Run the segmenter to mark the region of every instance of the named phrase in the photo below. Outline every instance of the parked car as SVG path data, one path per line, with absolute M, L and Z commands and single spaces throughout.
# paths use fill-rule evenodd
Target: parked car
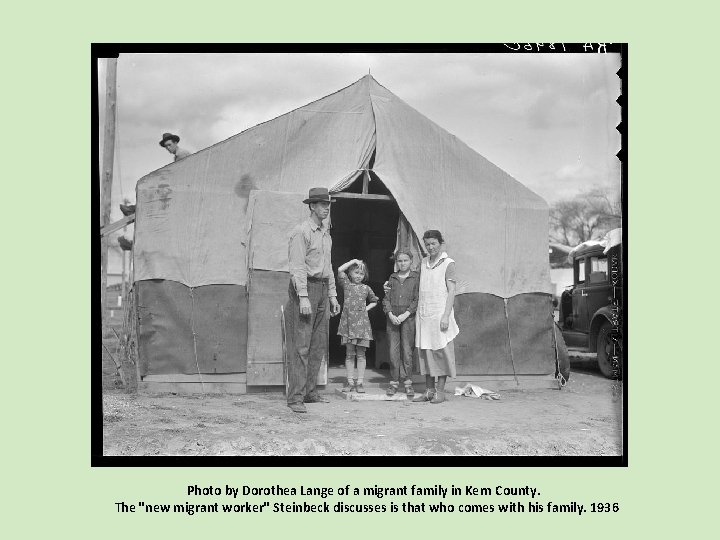
M 622 229 L 616 229 L 609 232 L 602 241 L 591 241 L 581 244 L 572 250 L 568 256 L 568 260 L 573 266 L 573 285 L 565 289 L 561 296 L 559 322 L 565 341 L 569 347 L 582 348 L 590 352 L 596 352 L 600 371 L 608 378 L 622 378 L 624 367 L 622 324 L 623 316 L 623 274 L 622 251 Z

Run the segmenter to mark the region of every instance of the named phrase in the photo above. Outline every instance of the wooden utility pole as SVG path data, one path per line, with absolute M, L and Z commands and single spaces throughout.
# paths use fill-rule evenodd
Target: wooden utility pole
M 100 226 L 104 227 L 110 223 L 115 139 L 117 59 L 108 57 L 106 67 L 106 92 L 103 160 L 101 174 L 101 221 Z M 109 237 L 104 234 L 101 238 L 101 288 L 101 303 L 103 328 L 106 327 L 107 317 L 106 304 L 108 253 L 108 243 Z
M 122 255 L 122 276 L 121 289 L 121 293 L 122 303 L 126 300 L 125 296 L 126 294 L 126 252 L 123 248 L 121 251 Z M 123 227 L 123 237 L 125 234 L 127 229 Z M 122 304 L 123 310 L 127 308 L 124 303 Z

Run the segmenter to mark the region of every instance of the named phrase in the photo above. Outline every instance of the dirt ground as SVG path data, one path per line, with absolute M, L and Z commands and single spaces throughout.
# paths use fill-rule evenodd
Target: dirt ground
M 622 451 L 622 382 L 606 380 L 599 372 L 592 356 L 572 357 L 573 372 L 567 385 L 561 390 L 500 391 L 501 400 L 493 401 L 453 396 L 444 404 L 412 403 L 401 401 L 348 401 L 334 395 L 330 388 L 324 393 L 332 402 L 325 404 L 309 404 L 307 414 L 296 414 L 287 409 L 282 393 L 252 394 L 237 396 L 187 396 L 167 394 L 139 395 L 108 388 L 103 392 L 103 416 L 104 454 L 114 456 L 177 455 L 189 456 L 244 455 L 282 456 L 304 455 L 620 455 Z M 450 380 L 448 390 L 455 387 Z

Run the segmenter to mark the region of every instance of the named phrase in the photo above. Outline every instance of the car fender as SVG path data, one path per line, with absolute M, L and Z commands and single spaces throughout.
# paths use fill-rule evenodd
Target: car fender
M 588 338 L 588 350 L 591 352 L 597 352 L 597 339 L 600 328 L 604 322 L 612 322 L 612 311 L 609 306 L 605 306 L 596 311 L 591 322 L 589 335 Z

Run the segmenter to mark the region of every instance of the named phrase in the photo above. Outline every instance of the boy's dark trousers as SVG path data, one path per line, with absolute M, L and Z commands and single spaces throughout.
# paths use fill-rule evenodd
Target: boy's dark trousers
M 415 315 L 409 317 L 399 326 L 394 325 L 391 321 L 387 320 L 387 331 L 389 346 L 389 355 L 391 363 L 390 377 L 392 381 L 403 381 L 412 379 L 413 367 L 413 352 L 415 345 Z
M 300 314 L 299 298 L 292 283 L 289 288 L 289 298 L 286 308 L 286 347 L 288 358 L 288 385 L 287 400 L 288 404 L 297 403 L 303 403 L 303 398 L 316 392 L 317 379 L 322 360 L 327 353 L 328 343 L 329 309 L 328 286 L 327 280 L 315 280 L 308 278 L 307 289 L 312 311 L 311 315 L 305 316 Z

